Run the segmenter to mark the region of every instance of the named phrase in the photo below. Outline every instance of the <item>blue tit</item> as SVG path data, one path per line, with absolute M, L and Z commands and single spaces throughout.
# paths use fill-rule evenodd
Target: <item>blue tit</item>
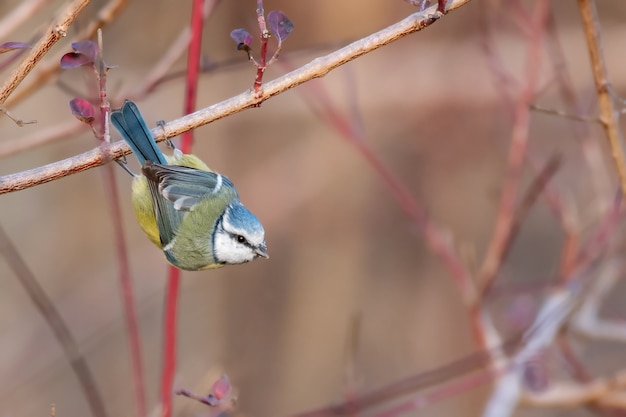
M 132 203 L 139 224 L 150 240 L 162 250 L 168 262 L 178 268 L 193 271 L 249 262 L 258 257 L 268 258 L 264 229 L 260 221 L 243 205 L 233 184 L 228 178 L 210 170 L 207 165 L 194 155 L 184 154 L 176 148 L 173 156 L 166 156 L 159 149 L 138 108 L 134 102 L 126 100 L 121 109 L 112 111 L 110 120 L 137 157 L 141 165 L 141 175 L 135 175 L 132 184 Z

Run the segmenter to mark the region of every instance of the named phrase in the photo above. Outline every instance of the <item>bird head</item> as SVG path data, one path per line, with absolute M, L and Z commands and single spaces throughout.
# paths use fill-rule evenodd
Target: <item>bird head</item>
M 264 229 L 260 221 L 240 201 L 236 200 L 229 203 L 222 215 L 217 222 L 213 239 L 213 254 L 216 262 L 224 264 L 238 264 L 248 262 L 258 257 L 268 258 Z

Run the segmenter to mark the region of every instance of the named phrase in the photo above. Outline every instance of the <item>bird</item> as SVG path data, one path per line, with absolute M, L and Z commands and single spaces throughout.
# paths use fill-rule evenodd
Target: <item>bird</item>
M 126 168 L 133 176 L 132 187 L 132 205 L 139 224 L 151 242 L 163 250 L 166 260 L 172 265 L 183 270 L 194 271 L 217 268 L 227 265 L 246 263 L 260 257 L 268 258 L 264 228 L 259 219 L 244 206 L 234 185 L 227 177 L 213 171 L 194 154 L 186 154 L 175 148 L 172 157 L 161 152 L 136 104 L 127 99 L 121 108 L 112 111 L 110 117 L 111 122 L 141 163 L 141 174 L 135 174 Z

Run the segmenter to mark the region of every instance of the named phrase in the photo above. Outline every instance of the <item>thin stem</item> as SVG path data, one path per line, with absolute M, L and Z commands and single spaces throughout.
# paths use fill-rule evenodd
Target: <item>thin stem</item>
M 257 0 L 257 19 L 260 30 L 261 47 L 260 54 L 260 59 L 257 65 L 257 71 L 253 87 L 256 94 L 260 93 L 264 73 L 267 67 L 267 51 L 268 41 L 270 34 L 267 28 L 264 13 L 263 0 Z
M 561 161 L 558 156 L 553 156 L 548 161 L 529 186 L 516 212 L 511 224 L 510 232 L 508 235 L 508 240 L 503 243 L 502 258 L 504 261 L 510 251 L 514 241 L 513 237 L 517 236 L 532 207 L 544 191 L 547 184 L 560 167 Z M 481 299 L 485 299 L 493 284 L 494 279 L 486 284 L 482 289 L 482 295 Z
M 492 372 L 492 370 L 483 370 L 491 364 L 493 353 L 489 351 L 478 351 L 431 370 L 420 373 L 399 381 L 394 382 L 371 392 L 359 395 L 349 401 L 298 414 L 296 417 L 317 417 L 350 415 L 351 410 L 358 410 L 365 414 L 365 411 L 391 400 L 413 392 L 418 392 L 437 385 L 442 385 L 441 391 L 445 391 L 450 381 L 460 378 L 475 371 Z M 499 350 L 503 350 L 509 353 L 519 346 L 520 338 L 516 337 L 508 341 L 502 346 L 495 348 Z M 494 375 L 491 375 L 488 380 L 492 380 Z M 432 404 L 435 400 L 431 400 L 428 404 Z
M 538 0 L 535 13 L 533 36 L 530 42 L 526 61 L 525 84 L 517 100 L 509 151 L 507 170 L 494 231 L 481 270 L 481 287 L 486 288 L 490 286 L 501 266 L 507 243 L 510 239 L 515 216 L 515 205 L 528 141 L 530 117 L 529 105 L 533 98 L 539 75 L 540 68 L 542 40 L 545 29 L 548 9 L 546 0 Z
M 178 297 L 180 286 L 180 271 L 174 267 L 170 265 L 168 276 L 165 297 L 163 345 L 163 359 L 161 381 L 161 401 L 162 405 L 161 412 L 161 416 L 168 417 L 172 415 L 172 391 L 176 368 L 176 348 L 177 326 L 177 311 Z
M 531 104 L 530 107 L 532 110 L 548 114 L 555 115 L 566 118 L 578 121 L 593 123 L 601 123 L 601 121 L 598 117 L 592 116 L 588 116 L 571 114 L 565 111 L 554 109 L 545 108 L 539 105 Z

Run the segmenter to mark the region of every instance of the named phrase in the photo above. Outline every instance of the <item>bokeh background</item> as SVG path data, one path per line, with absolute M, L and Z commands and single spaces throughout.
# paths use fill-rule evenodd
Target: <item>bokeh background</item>
M 364 392 L 452 361 L 475 350 L 466 310 L 448 274 L 372 169 L 346 141 L 315 115 L 297 88 L 266 101 L 263 105 L 197 129 L 194 152 L 235 182 L 244 203 L 264 222 L 271 259 L 213 271 L 183 273 L 179 320 L 179 362 L 176 385 L 205 393 L 222 371 L 228 374 L 238 394 L 237 413 L 253 416 L 285 416 L 340 401 L 352 392 Z M 348 118 L 357 110 L 365 140 L 420 201 L 433 220 L 447 228 L 471 269 L 481 260 L 492 232 L 512 123 L 486 61 L 482 37 L 486 11 L 494 2 L 475 0 L 423 31 L 405 38 L 339 68 L 310 87 L 326 90 Z M 50 183 L 0 197 L 1 223 L 71 329 L 92 369 L 111 417 L 135 414 L 111 220 L 101 170 L 94 169 Z M 90 414 L 76 379 L 55 338 L 4 261 L 0 256 L 0 416 L 19 417 L 48 415 L 51 402 L 57 404 L 57 416 L 69 417 Z M 416 10 L 404 1 L 318 0 L 314 2 L 266 0 L 265 10 L 282 9 L 296 25 L 284 48 L 283 61 L 267 69 L 268 80 L 316 57 L 389 25 Z M 104 31 L 105 60 L 112 65 L 108 85 L 111 98 L 140 84 L 190 18 L 190 1 L 130 0 L 128 7 Z M 118 168 L 117 178 L 139 312 L 149 405 L 157 404 L 160 372 L 162 306 L 167 267 L 160 252 L 149 243 L 137 225 L 130 207 L 130 177 Z M 255 1 L 222 1 L 206 24 L 203 50 L 208 61 L 237 62 L 201 76 L 198 107 L 208 106 L 250 88 L 255 71 L 229 37 L 230 30 L 243 26 L 256 35 Z M 595 210 L 593 188 L 571 120 L 533 112 L 531 142 L 543 160 L 556 151 L 564 157 L 555 181 L 585 220 Z M 542 201 L 532 210 L 499 279 L 504 282 L 546 282 L 558 267 L 562 233 Z M 67 103 L 73 95 L 53 82 L 10 110 L 18 117 L 39 122 L 21 128 L 0 116 L 0 141 L 13 141 L 72 119 Z M 596 112 L 587 51 L 575 2 L 551 2 L 568 70 L 591 115 Z M 609 70 L 616 90 L 623 91 L 626 71 L 624 52 L 626 2 L 598 1 Z M 1 159 L 0 174 L 14 173 L 75 155 L 98 146 L 90 131 Z M 177 76 L 137 102 L 150 125 L 182 116 L 184 79 Z M 432 405 L 415 415 L 478 415 L 490 390 L 483 386 Z M 522 73 L 526 46 L 510 20 L 504 19 L 493 27 L 501 57 L 515 75 Z M 52 1 L 7 40 L 30 40 L 35 30 L 46 25 L 64 2 Z M 561 104 L 549 80 L 550 69 L 544 63 L 540 104 L 558 108 Z M 606 188 L 614 190 L 613 169 L 600 130 L 592 125 L 607 173 Z M 88 95 L 90 91 L 80 71 L 60 73 L 58 81 Z M 185 398 L 175 398 L 176 416 L 205 414 L 211 411 Z M 625 363 L 618 345 L 603 346 L 586 357 L 591 363 L 598 355 L 614 363 Z M 81 15 L 69 35 L 88 25 L 105 1 L 94 1 Z M 501 326 L 507 327 L 507 307 L 512 303 L 493 302 Z M 0 16 L 20 4 L 18 0 L 0 2 Z M 71 50 L 64 40 L 51 51 L 50 58 Z M 525 299 L 540 301 L 540 290 Z M 184 69 L 184 58 L 174 70 Z

